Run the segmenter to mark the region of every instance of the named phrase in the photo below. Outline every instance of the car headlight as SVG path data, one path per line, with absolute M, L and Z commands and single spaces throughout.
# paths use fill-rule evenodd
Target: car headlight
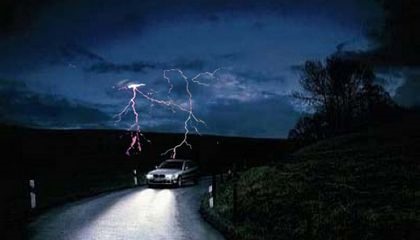
M 166 177 L 164 178 L 169 179 L 174 179 L 178 178 L 178 174 L 169 174 L 164 176 Z
M 147 174 L 146 177 L 146 179 L 152 179 L 153 177 L 153 175 L 151 174 Z

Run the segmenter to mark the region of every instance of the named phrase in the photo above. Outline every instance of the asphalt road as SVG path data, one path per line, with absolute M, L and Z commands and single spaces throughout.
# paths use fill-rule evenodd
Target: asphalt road
M 56 240 L 91 240 L 95 239 L 108 240 L 128 240 L 132 239 L 139 240 L 146 240 L 151 239 L 155 240 L 168 239 L 172 240 L 183 239 L 201 240 L 210 239 L 223 239 L 223 236 L 204 221 L 198 212 L 201 195 L 206 191 L 210 181 L 202 178 L 198 185 L 171 189 L 150 189 L 142 187 L 110 193 L 68 204 L 51 210 L 40 216 L 28 226 L 29 239 Z

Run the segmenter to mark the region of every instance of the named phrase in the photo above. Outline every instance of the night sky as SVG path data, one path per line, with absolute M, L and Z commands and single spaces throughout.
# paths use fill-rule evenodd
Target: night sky
M 177 74 L 169 74 L 175 84 L 173 91 L 168 96 L 168 85 L 162 74 L 164 69 L 179 68 L 189 76 L 223 67 L 214 78 L 202 78 L 209 86 L 192 86 L 196 115 L 206 121 L 207 126 L 200 126 L 201 133 L 231 136 L 260 137 L 286 137 L 289 130 L 306 110 L 289 96 L 291 92 L 298 89 L 299 72 L 295 69 L 307 60 L 321 60 L 338 50 L 366 51 L 375 46 L 366 36 L 367 30 L 380 22 L 382 9 L 372 1 L 359 0 L 271 1 L 120 1 L 96 1 L 75 0 L 71 1 L 33 1 L 28 5 L 11 4 L 10 9 L 14 10 L 9 17 L 3 17 L 0 45 L 0 66 L 1 122 L 34 127 L 61 129 L 86 128 L 127 128 L 133 119 L 128 114 L 120 124 L 115 124 L 113 118 L 127 103 L 131 96 L 130 91 L 117 89 L 128 82 L 146 83 L 145 89 L 161 99 L 172 98 L 182 105 L 187 99 L 183 83 Z M 158 132 L 182 132 L 185 113 L 176 113 L 140 98 L 137 105 L 143 130 Z M 391 94 L 406 102 L 411 100 L 398 95 L 398 88 L 404 88 L 404 73 L 378 72 L 378 80 Z

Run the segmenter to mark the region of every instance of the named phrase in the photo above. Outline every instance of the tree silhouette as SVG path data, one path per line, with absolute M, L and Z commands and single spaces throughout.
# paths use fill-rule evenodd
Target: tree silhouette
M 380 86 L 374 83 L 375 75 L 371 66 L 359 60 L 337 53 L 326 59 L 325 64 L 319 61 L 307 61 L 301 69 L 300 85 L 303 91 L 294 92 L 293 96 L 304 104 L 311 106 L 316 111 L 315 115 L 303 117 L 289 133 L 289 138 L 312 140 L 316 140 L 322 138 L 347 132 L 367 125 L 377 120 L 381 113 L 386 112 L 393 108 L 394 104 L 388 93 Z

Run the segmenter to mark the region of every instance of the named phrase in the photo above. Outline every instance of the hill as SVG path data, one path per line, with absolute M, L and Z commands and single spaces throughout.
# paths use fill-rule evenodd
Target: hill
M 236 212 L 234 209 L 233 196 L 234 180 L 219 188 L 214 211 L 208 209 L 207 201 L 203 202 L 203 210 L 208 219 L 218 225 L 231 239 L 400 239 L 420 239 L 420 128 L 416 119 L 409 118 L 397 124 L 378 127 L 368 131 L 346 135 L 319 142 L 301 149 L 284 162 L 251 169 L 241 173 L 237 183 L 237 193 Z

